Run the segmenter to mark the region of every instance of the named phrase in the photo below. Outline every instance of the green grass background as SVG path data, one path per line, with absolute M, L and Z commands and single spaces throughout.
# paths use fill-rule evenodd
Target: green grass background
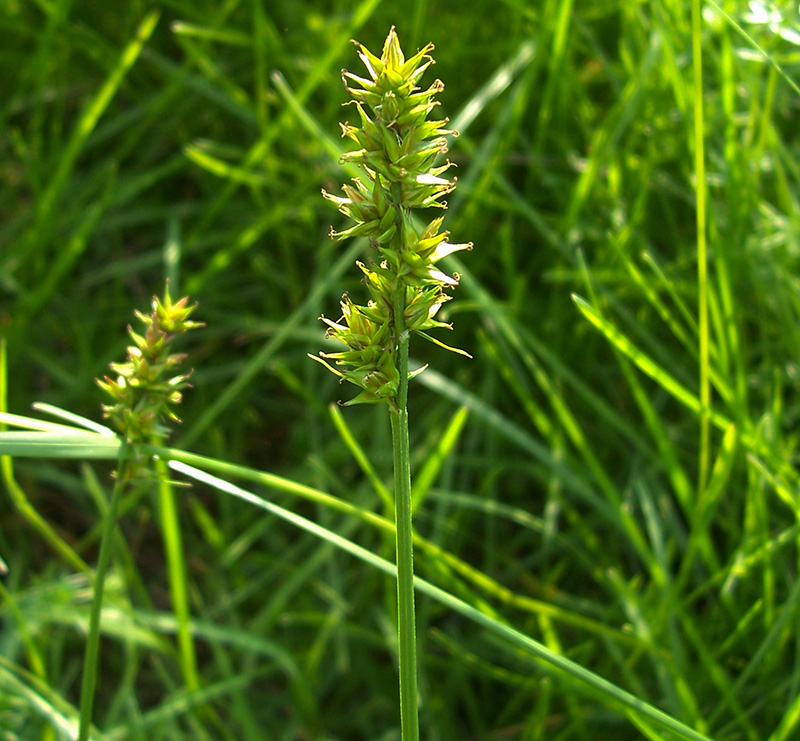
M 100 421 L 101 392 L 92 381 L 125 355 L 125 327 L 169 278 L 173 294 L 190 293 L 206 326 L 182 345 L 195 371 L 170 445 L 328 492 L 332 500 L 258 476 L 247 485 L 261 496 L 391 561 L 394 537 L 364 513 L 388 514 L 391 450 L 388 418 L 383 408 L 331 406 L 354 393 L 306 356 L 326 347 L 320 312 L 335 319 L 342 291 L 365 298 L 354 261 L 368 255 L 366 244 L 334 244 L 326 233 L 343 218 L 319 196 L 351 175 L 337 163 L 344 95 L 338 70 L 360 71 L 351 37 L 377 51 L 393 23 L 408 54 L 433 40 L 436 63 L 424 80 L 443 79 L 442 111 L 461 132 L 449 154 L 460 180 L 446 218 L 453 242 L 474 241 L 474 250 L 447 264 L 462 280 L 444 311 L 455 328 L 441 339 L 471 352 L 472 361 L 417 341 L 411 362 L 431 364 L 410 389 L 411 443 L 416 486 L 417 572 L 449 593 L 717 741 L 793 739 L 800 733 L 800 493 L 797 464 L 800 233 L 796 71 L 800 58 L 797 4 L 707 3 L 701 17 L 702 87 L 693 68 L 691 3 L 680 0 L 405 2 L 136 1 L 108 4 L 63 0 L 0 2 L 0 327 L 8 352 L 4 409 L 25 416 L 39 400 Z M 96 721 L 102 739 L 398 739 L 394 585 L 390 577 L 317 536 L 208 486 L 176 487 L 196 666 L 178 642 L 157 497 L 144 486 L 125 500 L 106 595 Z M 113 463 L 19 457 L 2 464 L 0 554 L 9 566 L 0 591 L 0 738 L 20 740 L 73 738 L 91 590 L 91 576 Z M 668 739 L 681 737 L 422 594 L 417 600 L 422 728 L 425 739 Z M 698 183 L 706 195 L 706 262 L 697 227 Z M 695 101 L 703 101 L 703 170 L 698 173 Z

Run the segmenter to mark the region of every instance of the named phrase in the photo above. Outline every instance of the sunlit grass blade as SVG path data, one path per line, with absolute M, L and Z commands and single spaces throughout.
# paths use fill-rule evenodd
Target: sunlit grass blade
M 0 425 L 22 428 L 27 430 L 65 435 L 69 435 L 94 434 L 87 430 L 68 425 L 64 425 L 21 415 L 12 414 L 4 412 L 0 412 Z
M 95 459 L 113 459 L 119 457 L 121 442 L 118 438 L 83 432 L 72 433 L 48 432 L 0 432 L 0 454 L 13 457 Z
M 4 698 L 9 700 L 13 698 L 23 706 L 30 717 L 42 719 L 51 727 L 57 730 L 61 737 L 73 740 L 77 738 L 77 723 L 75 719 L 75 710 L 44 681 L 26 672 L 10 662 L 4 657 L 0 657 L 0 685 L 3 689 Z
M 36 410 L 71 423 L 79 428 L 83 428 L 90 432 L 101 434 L 105 436 L 112 436 L 116 434 L 107 426 L 75 413 L 47 403 L 39 402 L 34 402 L 31 407 Z
M 702 50 L 701 0 L 692 0 L 692 35 L 694 138 L 693 142 L 696 197 L 697 257 L 698 320 L 698 340 L 700 423 L 698 455 L 697 491 L 701 496 L 707 484 L 711 453 L 710 426 L 709 412 L 711 404 L 710 369 L 709 292 L 707 234 L 707 191 L 706 174 L 704 98 Z

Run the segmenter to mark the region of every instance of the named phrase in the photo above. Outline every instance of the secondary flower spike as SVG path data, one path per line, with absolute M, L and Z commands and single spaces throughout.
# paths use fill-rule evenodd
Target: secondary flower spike
M 472 248 L 472 243 L 456 244 L 448 242 L 448 232 L 442 229 L 443 217 L 437 217 L 420 229 L 412 217 L 413 210 L 431 207 L 446 208 L 443 197 L 455 190 L 456 180 L 445 177 L 452 163 L 435 164 L 447 150 L 446 136 L 458 133 L 447 128 L 448 119 L 429 120 L 429 116 L 439 104 L 435 98 L 445 87 L 438 78 L 424 90 L 417 83 L 432 63 L 430 43 L 409 59 L 404 56 L 393 26 L 378 58 L 360 43 L 354 41 L 368 76 L 360 76 L 344 70 L 341 77 L 358 115 L 358 125 L 341 124 L 342 134 L 356 143 L 357 148 L 343 155 L 340 161 L 356 163 L 363 174 L 342 187 L 344 197 L 323 192 L 354 224 L 338 232 L 331 230 L 332 238 L 367 237 L 374 252 L 365 264 L 359 263 L 371 298 L 366 305 L 355 304 L 347 295 L 341 300 L 342 317 L 336 322 L 320 317 L 328 326 L 328 335 L 346 344 L 347 350 L 311 356 L 341 378 L 359 386 L 362 392 L 346 404 L 387 402 L 393 407 L 400 380 L 395 358 L 398 344 L 404 333 L 416 333 L 447 349 L 466 355 L 463 351 L 449 347 L 425 333 L 430 329 L 451 326 L 434 318 L 443 304 L 452 298 L 443 291 L 458 284 L 458 277 L 445 274 L 436 264 L 450 253 Z
M 151 315 L 134 312 L 147 328 L 142 336 L 129 327 L 128 331 L 133 343 L 127 350 L 128 360 L 124 363 L 111 363 L 110 367 L 117 379 L 106 376 L 96 383 L 113 398 L 114 404 L 103 405 L 104 415 L 130 443 L 151 442 L 164 439 L 168 433 L 164 420 L 179 421 L 171 407 L 181 401 L 183 389 L 188 386 L 189 374 L 170 375 L 186 357 L 182 354 L 170 354 L 168 350 L 174 337 L 204 324 L 188 320 L 196 305 L 188 305 L 188 296 L 173 303 L 167 287 L 163 301 L 157 297 L 153 298 Z

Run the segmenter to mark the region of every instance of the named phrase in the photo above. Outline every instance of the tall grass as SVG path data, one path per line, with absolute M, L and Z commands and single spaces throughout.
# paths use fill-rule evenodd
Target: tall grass
M 168 454 L 178 508 L 197 681 L 190 687 L 177 635 L 186 623 L 172 602 L 156 492 L 132 491 L 122 497 L 105 592 L 95 722 L 97 739 L 397 739 L 394 539 L 390 502 L 391 432 L 381 409 L 335 407 L 343 392 L 331 376 L 304 358 L 324 344 L 317 317 L 358 281 L 351 268 L 366 244 L 337 248 L 326 237 L 334 216 L 318 195 L 340 183 L 341 67 L 351 65 L 353 36 L 374 49 L 394 22 L 408 52 L 434 41 L 443 107 L 461 136 L 452 153 L 459 179 L 446 224 L 477 245 L 466 265 L 451 257 L 445 269 L 461 274 L 459 294 L 442 309 L 456 321 L 451 344 L 471 349 L 471 362 L 420 345 L 412 348 L 411 368 L 435 359 L 410 394 L 411 429 L 421 730 L 424 738 L 789 740 L 800 724 L 797 429 L 798 413 L 798 145 L 795 139 L 797 29 L 791 7 L 728 2 L 474 3 L 467 8 L 446 3 L 189 3 L 126 3 L 114 14 L 97 4 L 7 2 L 0 11 L 0 332 L 0 411 L 6 424 L 39 425 L 42 437 L 2 433 L 0 555 L 9 569 L 0 582 L 0 729 L 20 739 L 75 738 L 93 569 L 111 485 L 116 439 L 71 430 L 101 416 L 94 379 L 124 353 L 128 317 L 169 279 L 174 295 L 190 293 L 206 326 L 184 343 L 195 372 Z M 78 415 L 48 423 L 54 407 Z

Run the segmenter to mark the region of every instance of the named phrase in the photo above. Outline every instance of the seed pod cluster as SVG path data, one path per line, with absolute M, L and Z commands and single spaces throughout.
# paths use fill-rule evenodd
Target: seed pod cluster
M 138 334 L 129 326 L 128 331 L 134 344 L 127 348 L 127 362 L 109 364 L 117 379 L 105 376 L 103 380 L 97 379 L 98 385 L 112 397 L 114 403 L 103 406 L 104 415 L 129 443 L 152 443 L 165 439 L 169 429 L 163 424 L 166 419 L 179 421 L 172 408 L 181 401 L 183 389 L 188 386 L 189 374 L 169 375 L 184 361 L 185 355 L 168 353 L 171 343 L 177 335 L 203 325 L 188 319 L 197 305 L 187 306 L 188 297 L 172 302 L 167 288 L 164 301 L 154 296 L 151 315 L 134 312 L 146 327 L 144 334 Z
M 375 251 L 366 264 L 358 262 L 371 298 L 366 305 L 355 304 L 346 294 L 341 301 L 342 317 L 337 322 L 321 317 L 328 326 L 328 335 L 346 344 L 346 350 L 312 356 L 341 378 L 358 386 L 362 391 L 347 404 L 387 402 L 392 406 L 400 380 L 395 361 L 396 348 L 402 334 L 410 331 L 452 350 L 427 334 L 427 330 L 451 326 L 434 318 L 441 307 L 450 297 L 443 289 L 456 286 L 459 278 L 442 273 L 436 263 L 453 252 L 472 248 L 471 244 L 449 244 L 447 231 L 442 230 L 443 217 L 434 218 L 422 230 L 415 227 L 411 211 L 431 207 L 446 208 L 442 198 L 455 189 L 456 181 L 443 177 L 452 163 L 436 164 L 437 159 L 448 150 L 445 136 L 457 133 L 446 128 L 448 119 L 428 120 L 429 115 L 439 103 L 434 99 L 445 87 L 438 79 L 423 91 L 417 83 L 434 60 L 428 54 L 434 47 L 430 43 L 406 61 L 393 26 L 378 58 L 357 41 L 358 54 L 367 71 L 367 78 L 343 70 L 343 82 L 357 111 L 359 125 L 341 124 L 343 136 L 353 140 L 359 147 L 341 157 L 343 162 L 357 163 L 363 174 L 343 186 L 344 197 L 322 192 L 354 225 L 330 235 L 337 240 L 361 236 L 367 238 Z

